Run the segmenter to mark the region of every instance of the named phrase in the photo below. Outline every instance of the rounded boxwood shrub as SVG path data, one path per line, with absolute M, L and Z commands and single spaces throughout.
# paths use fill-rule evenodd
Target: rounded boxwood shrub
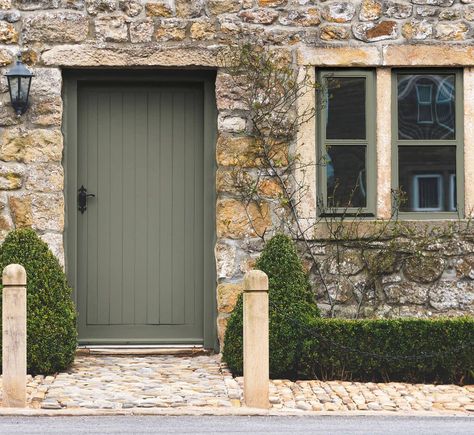
M 71 296 L 71 288 L 67 285 L 66 277 L 59 262 L 46 245 L 32 229 L 20 229 L 10 232 L 0 249 L 0 272 L 6 266 L 13 263 L 20 264 L 25 267 L 27 274 L 27 358 L 28 374 L 50 374 L 66 369 L 73 361 L 77 344 L 76 311 Z M 0 286 L 0 296 L 4 288 Z
M 269 331 L 270 357 L 270 376 L 274 378 L 279 377 L 293 378 L 297 375 L 306 325 L 310 324 L 311 320 L 320 316 L 309 282 L 308 277 L 298 256 L 294 242 L 288 237 L 282 234 L 277 234 L 266 245 L 256 264 L 255 268 L 266 273 L 269 279 L 269 296 L 270 306 L 269 311 L 270 327 Z M 226 331 L 223 358 L 234 375 L 242 375 L 243 365 L 243 298 L 241 294 L 235 308 L 229 320 Z

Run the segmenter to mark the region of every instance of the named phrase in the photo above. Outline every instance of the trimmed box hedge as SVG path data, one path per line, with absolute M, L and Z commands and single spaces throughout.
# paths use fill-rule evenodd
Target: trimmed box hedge
M 314 318 L 308 328 L 300 363 L 300 373 L 294 373 L 299 378 L 328 380 L 333 379 L 361 381 L 397 381 L 421 383 L 445 383 L 468 384 L 474 382 L 474 318 L 464 317 L 460 318 L 361 320 L 329 319 Z
M 320 313 L 311 290 L 307 274 L 297 253 L 295 244 L 288 236 L 278 234 L 267 242 L 263 251 L 256 263 L 256 268 L 266 273 L 269 279 L 269 313 L 270 373 L 272 377 L 290 377 L 299 370 L 298 366 L 306 327 L 311 319 L 318 317 Z M 243 298 L 241 294 L 228 323 L 224 343 L 223 358 L 234 375 L 242 375 L 243 365 Z M 298 325 L 293 325 L 287 320 L 288 316 L 298 321 Z
M 34 375 L 38 374 L 49 375 L 67 369 L 74 360 L 77 342 L 76 317 L 76 312 L 64 271 L 56 257 L 51 252 L 47 244 L 31 229 L 19 229 L 10 232 L 0 248 L 0 273 L 7 264 L 17 263 L 24 266 L 27 273 L 27 365 L 28 373 Z M 1 311 L 1 297 L 3 288 L 0 284 L 0 313 Z M 1 319 L 0 315 L 0 357 L 1 355 Z

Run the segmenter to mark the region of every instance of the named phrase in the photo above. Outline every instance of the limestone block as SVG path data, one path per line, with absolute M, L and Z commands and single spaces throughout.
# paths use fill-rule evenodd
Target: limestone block
M 235 275 L 237 267 L 236 261 L 237 257 L 237 249 L 234 244 L 222 243 L 217 243 L 215 249 L 217 279 L 230 279 Z
M 409 304 L 422 305 L 428 303 L 428 288 L 422 285 L 411 282 L 401 282 L 399 283 L 391 284 L 384 286 L 384 292 L 386 296 L 388 303 L 403 304 Z
M 445 261 L 441 258 L 430 256 L 418 256 L 408 259 L 405 263 L 403 270 L 405 275 L 409 280 L 420 283 L 430 283 L 436 281 L 443 273 L 445 266 Z
M 373 42 L 385 40 L 390 39 L 395 39 L 398 35 L 398 24 L 394 21 L 388 20 L 386 21 L 382 21 L 378 23 L 360 23 L 353 26 L 353 31 L 355 38 L 367 42 Z
M 13 196 L 9 197 L 9 204 L 10 210 L 12 214 L 14 223 L 17 228 L 31 227 L 32 223 L 31 197 L 22 195 L 24 196 Z
M 0 160 L 6 161 L 31 162 L 60 162 L 62 157 L 63 141 L 62 132 L 58 129 L 53 130 L 39 129 L 31 129 L 27 131 L 23 131 L 19 129 L 8 129 L 3 131 L 1 138 L 0 149 Z
M 219 113 L 218 120 L 218 130 L 223 132 L 236 133 L 242 133 L 245 131 L 247 122 L 244 118 L 236 116 L 226 116 Z
M 130 34 L 130 39 L 132 43 L 143 43 L 150 42 L 152 39 L 154 31 L 154 24 L 152 18 L 145 18 L 147 19 L 138 20 L 131 23 L 129 28 Z
M 64 187 L 64 173 L 63 166 L 58 163 L 48 163 L 46 164 L 39 164 L 29 165 L 25 186 L 27 190 L 42 192 L 61 192 Z
M 222 283 L 217 286 L 217 309 L 219 313 L 230 313 L 233 311 L 239 296 L 243 290 L 242 283 Z
M 290 25 L 306 27 L 317 26 L 321 23 L 321 15 L 318 9 L 313 7 L 303 10 L 296 10 L 290 11 L 284 15 L 280 19 L 280 23 L 284 25 Z
M 18 22 L 21 18 L 21 16 L 20 12 L 16 10 L 2 11 L 0 9 L 0 19 L 5 21 L 9 23 L 14 23 Z
M 467 310 L 472 313 L 474 313 L 474 281 L 448 281 L 442 280 L 430 290 L 429 297 L 429 304 L 434 308 L 440 311 L 451 309 L 462 309 Z
M 356 9 L 353 3 L 347 2 L 336 2 L 324 6 L 322 10 L 322 14 L 323 18 L 327 21 L 340 23 L 347 22 L 351 21 L 355 15 Z
M 420 7 L 416 7 L 416 14 L 417 16 L 425 18 L 430 17 L 437 17 L 440 11 L 440 9 L 436 7 L 428 6 L 424 6 Z
M 448 6 L 452 6 L 454 2 L 454 0 L 412 0 L 412 3 L 420 5 L 425 5 L 444 6 L 442 7 Z
M 338 66 L 343 65 L 348 66 L 374 66 L 382 64 L 381 53 L 377 47 L 336 47 L 328 48 L 324 47 L 313 48 L 306 47 L 298 49 L 297 55 L 297 62 L 301 65 L 332 66 Z
M 88 13 L 92 15 L 96 15 L 102 12 L 114 12 L 117 8 L 117 4 L 115 0 L 85 0 L 86 9 Z
M 4 21 L 0 21 L 0 43 L 5 44 L 13 44 L 17 43 L 19 39 L 19 35 L 14 26 L 10 23 Z
M 280 184 L 276 179 L 272 178 L 266 178 L 261 180 L 258 184 L 257 188 L 261 195 L 271 198 L 278 198 L 283 196 L 283 191 Z
M 127 18 L 123 15 L 103 15 L 105 16 L 100 16 L 95 19 L 95 30 L 97 39 L 108 42 L 124 42 L 128 40 Z
M 208 12 L 212 15 L 221 15 L 219 14 L 238 12 L 241 8 L 241 0 L 207 0 L 207 6 Z
M 249 99 L 248 91 L 246 94 L 247 85 L 246 87 L 244 78 L 237 77 L 236 75 L 232 75 L 220 72 L 218 72 L 216 79 L 216 98 L 217 108 L 220 110 L 248 110 L 247 102 Z
M 384 65 L 397 66 L 459 66 L 474 65 L 474 48 L 471 46 L 452 46 L 444 45 L 440 46 L 430 45 L 418 45 L 392 45 L 384 48 L 383 61 Z
M 0 190 L 13 190 L 20 189 L 22 186 L 25 173 L 25 169 L 24 165 L 13 163 L 10 164 L 0 163 Z
M 167 20 L 163 20 L 157 25 L 155 33 L 155 37 L 157 41 L 180 41 L 186 38 L 186 33 L 187 21 L 180 19 L 169 19 Z
M 390 0 L 383 2 L 383 13 L 386 17 L 390 18 L 399 19 L 404 19 L 408 18 L 412 15 L 413 11 L 413 5 Z
M 34 84 L 31 88 L 30 94 L 32 98 L 40 97 L 43 98 L 50 98 L 54 96 L 61 97 L 62 87 L 62 79 L 61 70 L 54 68 L 32 68 L 32 71 L 35 75 Z
M 30 48 L 26 48 L 21 51 L 21 58 L 23 63 L 30 66 L 37 64 L 39 59 L 39 54 L 37 50 Z
M 223 166 L 237 166 L 250 167 L 257 166 L 261 163 L 256 158 L 258 150 L 257 150 L 254 139 L 250 137 L 236 137 L 220 135 L 217 142 L 216 149 L 216 157 L 218 165 Z
M 431 38 L 433 35 L 433 25 L 427 20 L 411 20 L 403 25 L 402 30 L 402 34 L 406 39 L 413 40 L 423 40 Z
M 16 114 L 13 108 L 6 98 L 0 103 L 0 126 L 4 127 L 18 125 L 21 121 Z
M 335 275 L 348 275 L 350 276 L 355 275 L 362 271 L 364 265 L 359 252 L 355 250 L 347 250 L 336 256 L 329 261 L 327 267 L 329 273 Z
M 469 21 L 474 21 L 474 5 L 470 6 L 465 6 L 464 13 L 464 19 L 468 20 Z
M 6 49 L 0 49 L 0 66 L 5 66 L 9 65 L 12 62 L 13 58 L 13 54 L 10 50 Z
M 455 264 L 456 276 L 459 278 L 468 278 L 474 280 L 474 255 L 467 255 L 469 256 L 462 257 L 456 260 Z
M 217 66 L 222 58 L 223 47 L 188 47 L 165 49 L 159 44 L 148 44 L 137 50 L 135 46 L 111 47 L 100 47 L 90 44 L 83 45 L 60 45 L 47 48 L 42 52 L 42 60 L 46 66 L 87 66 L 91 67 L 98 66 L 180 66 Z M 73 51 L 75 56 L 70 56 Z
M 326 25 L 321 27 L 320 39 L 327 41 L 341 40 L 345 40 L 349 39 L 351 35 L 350 28 L 342 26 L 332 25 Z
M 166 2 L 160 1 L 161 2 L 145 3 L 145 9 L 146 15 L 150 17 L 169 17 L 173 16 L 173 9 L 170 3 L 165 1 Z
M 31 11 L 41 9 L 58 9 L 61 5 L 61 0 L 15 0 L 15 4 L 18 9 L 26 11 Z
M 220 237 L 235 239 L 243 238 L 246 236 L 254 237 L 263 234 L 271 225 L 270 207 L 267 203 L 256 204 L 252 203 L 247 206 L 239 201 L 231 199 L 222 199 L 217 202 L 216 212 L 217 226 L 217 236 Z
M 462 15 L 462 11 L 460 9 L 456 9 L 450 8 L 451 9 L 446 9 L 441 11 L 439 15 L 439 19 L 441 20 L 452 21 L 460 19 Z
M 458 41 L 465 40 L 467 37 L 470 29 L 468 25 L 463 22 L 458 23 L 438 23 L 436 26 L 436 38 L 445 41 Z
M 271 7 L 284 6 L 287 2 L 289 0 L 258 0 L 257 2 L 259 7 Z
M 24 42 L 52 42 L 56 43 L 79 42 L 83 41 L 87 38 L 89 30 L 89 21 L 87 17 L 80 12 L 56 12 L 36 13 L 25 18 L 22 31 Z
M 77 10 L 80 11 L 84 10 L 84 0 L 61 0 L 61 7 L 67 9 Z
M 195 18 L 203 15 L 205 0 L 175 0 L 175 5 L 176 15 L 181 18 Z
M 27 113 L 27 115 L 32 123 L 41 126 L 61 126 L 62 120 L 63 101 L 62 101 L 61 97 L 53 97 L 51 98 L 38 98 L 31 101 L 31 105 Z
M 239 13 L 239 17 L 245 22 L 249 23 L 269 25 L 273 23 L 277 20 L 278 16 L 278 12 L 271 9 L 256 9 L 252 10 L 244 10 Z
M 127 16 L 131 17 L 135 17 L 139 15 L 143 9 L 143 7 L 142 3 L 138 0 L 120 0 L 119 2 L 119 6 L 120 10 L 124 12 Z
M 380 18 L 382 14 L 382 2 L 378 0 L 363 0 L 360 8 L 359 19 L 362 21 L 372 21 L 376 20 Z
M 12 214 L 14 223 L 16 228 L 31 227 L 36 230 L 45 231 L 62 232 L 64 229 L 64 199 L 62 193 L 46 194 L 21 193 L 9 196 L 9 204 Z
M 192 39 L 199 40 L 207 40 L 212 39 L 216 37 L 216 29 L 213 21 L 205 19 L 201 19 L 201 20 L 193 22 L 190 28 L 190 35 Z

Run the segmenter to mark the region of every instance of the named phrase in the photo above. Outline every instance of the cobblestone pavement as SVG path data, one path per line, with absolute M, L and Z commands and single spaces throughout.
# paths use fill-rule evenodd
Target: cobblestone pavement
M 73 366 L 68 372 L 46 377 L 41 376 L 29 377 L 28 386 L 29 405 L 33 408 L 52 409 L 119 409 L 146 408 L 229 408 L 242 406 L 243 379 L 232 377 L 217 355 L 187 357 L 165 356 L 128 357 L 110 356 L 85 356 L 77 357 Z M 270 387 L 270 402 L 274 411 L 397 411 L 411 412 L 416 411 L 441 411 L 474 413 L 474 386 L 436 385 L 395 383 L 376 383 L 304 381 L 273 380 Z

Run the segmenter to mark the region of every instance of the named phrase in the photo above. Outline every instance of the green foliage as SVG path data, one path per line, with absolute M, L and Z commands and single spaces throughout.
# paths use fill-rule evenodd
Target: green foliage
M 280 234 L 273 237 L 266 245 L 256 264 L 256 269 L 261 270 L 267 274 L 269 279 L 270 321 L 270 373 L 272 377 L 292 377 L 299 369 L 300 354 L 306 327 L 313 318 L 319 317 L 320 313 L 314 300 L 307 275 L 299 258 L 293 241 L 285 235 Z M 242 357 L 243 343 L 243 299 L 241 295 L 227 326 L 223 356 L 224 360 L 234 374 L 241 374 L 243 365 Z M 296 320 L 299 326 L 295 326 L 289 319 Z
M 24 266 L 27 273 L 27 358 L 28 372 L 32 374 L 51 374 L 67 368 L 73 361 L 77 342 L 76 319 L 76 312 L 71 296 L 71 290 L 66 281 L 65 275 L 59 262 L 49 249 L 46 243 L 41 240 L 32 229 L 21 229 L 10 232 L 0 249 L 0 271 L 9 264 L 16 263 Z M 0 295 L 4 288 L 0 286 Z
M 427 382 L 467 384 L 474 382 L 474 319 L 465 317 L 452 319 L 406 319 L 370 320 L 314 319 L 306 336 L 301 357 L 299 378 L 327 380 L 331 379 L 361 381 L 398 381 L 422 383 Z

